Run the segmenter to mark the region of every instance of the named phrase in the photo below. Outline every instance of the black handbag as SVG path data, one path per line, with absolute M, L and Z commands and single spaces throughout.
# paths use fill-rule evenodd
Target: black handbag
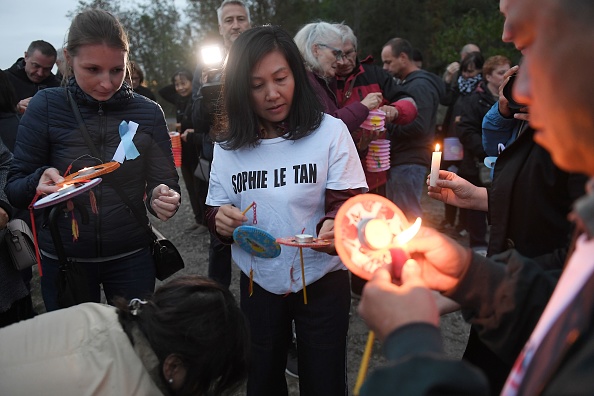
M 182 256 L 172 242 L 167 239 L 149 223 L 144 222 L 144 214 L 139 211 L 132 203 L 129 198 L 121 189 L 118 183 L 116 182 L 110 184 L 126 205 L 132 212 L 143 229 L 145 229 L 150 236 L 153 242 L 152 249 L 152 254 L 154 261 L 156 278 L 161 281 L 166 279 L 185 267 Z M 80 128 L 83 137 L 92 154 L 97 158 L 102 158 L 92 141 L 83 120 L 79 110 L 70 92 L 67 90 L 68 101 L 69 101 Z M 110 174 L 103 177 L 109 180 Z
M 58 204 L 51 209 L 49 216 L 49 227 L 58 258 L 59 266 L 59 273 L 56 280 L 57 298 L 57 303 L 61 308 L 65 308 L 86 302 L 92 301 L 89 286 L 88 277 L 86 271 L 83 267 L 67 257 L 61 238 L 58 226 L 58 219 L 63 216 L 63 210 L 66 204 Z M 83 224 L 88 224 L 89 219 L 85 208 L 74 202 L 75 209 L 79 210 Z
M 56 281 L 57 291 L 57 300 L 58 304 L 62 309 L 86 302 L 90 302 L 91 300 L 88 284 L 88 278 L 84 268 L 79 265 L 75 262 L 67 261 L 60 264 L 58 277 Z
M 210 170 L 211 165 L 210 161 L 204 158 L 200 157 L 197 165 L 194 171 L 194 176 L 203 181 L 208 182 L 209 182 Z
M 184 268 L 184 263 L 183 259 L 173 243 L 163 236 L 158 230 L 151 226 L 152 231 L 156 238 L 156 239 L 153 245 L 153 257 L 155 262 L 156 276 L 157 279 L 163 281 L 175 273 Z
M 22 270 L 30 267 L 37 263 L 36 252 L 32 232 L 26 223 L 20 219 L 14 219 L 7 223 L 7 229 L 4 238 L 7 250 L 15 269 Z

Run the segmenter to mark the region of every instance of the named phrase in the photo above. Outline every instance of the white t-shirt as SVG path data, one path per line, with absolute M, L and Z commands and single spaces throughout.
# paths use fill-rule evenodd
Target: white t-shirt
M 207 199 L 205 204 L 216 207 L 231 204 L 242 210 L 248 207 L 252 202 L 256 203 L 257 224 L 253 224 L 253 211 L 249 210 L 246 214 L 249 220 L 245 225 L 253 225 L 269 233 L 276 238 L 292 236 L 303 233 L 316 236 L 316 225 L 325 215 L 325 190 L 367 189 L 364 173 L 355 146 L 346 126 L 342 121 L 325 114 L 320 128 L 308 136 L 295 141 L 287 140 L 283 138 L 263 139 L 257 147 L 242 148 L 238 150 L 224 150 L 219 145 L 215 145 Z M 269 292 L 279 294 L 300 291 L 302 287 L 299 252 L 298 248 L 282 245 L 280 256 L 271 259 L 255 257 L 233 243 L 232 248 L 233 259 L 247 276 L 252 268 L 255 282 Z M 311 284 L 333 270 L 345 269 L 338 257 L 304 248 L 303 252 L 306 284 Z

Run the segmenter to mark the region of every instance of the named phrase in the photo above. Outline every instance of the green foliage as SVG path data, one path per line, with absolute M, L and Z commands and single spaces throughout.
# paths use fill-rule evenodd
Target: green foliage
M 510 44 L 503 43 L 501 40 L 501 35 L 504 18 L 498 14 L 493 15 L 481 13 L 476 9 L 472 9 L 460 18 L 453 25 L 442 28 L 437 35 L 434 36 L 432 42 L 429 47 L 429 51 L 435 60 L 438 70 L 443 70 L 448 63 L 459 59 L 459 52 L 462 44 L 467 43 L 476 43 L 481 49 L 485 58 L 495 55 L 504 55 L 511 59 L 513 64 L 519 61 L 519 52 Z

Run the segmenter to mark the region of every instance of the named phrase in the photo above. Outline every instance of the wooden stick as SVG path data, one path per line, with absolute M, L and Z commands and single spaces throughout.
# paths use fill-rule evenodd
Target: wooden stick
M 306 284 L 304 272 L 304 263 L 303 254 L 303 250 L 300 246 L 299 250 L 300 254 L 301 268 L 302 282 L 303 288 L 304 304 L 307 305 L 307 301 Z
M 241 214 L 244 215 L 246 214 L 249 209 L 253 207 L 254 203 L 253 201 L 245 210 L 243 210 Z
M 368 337 L 365 349 L 360 366 L 354 390 L 354 396 L 360 396 L 360 390 L 364 381 L 367 372 L 375 336 L 373 331 L 370 331 Z

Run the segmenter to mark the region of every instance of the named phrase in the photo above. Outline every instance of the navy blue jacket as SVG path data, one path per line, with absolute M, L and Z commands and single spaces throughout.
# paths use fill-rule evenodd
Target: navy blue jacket
M 73 242 L 70 216 L 59 218 L 59 224 L 62 242 L 69 257 L 105 257 L 129 252 L 149 245 L 150 237 L 121 199 L 114 189 L 113 184 L 117 183 L 132 202 L 141 212 L 145 213 L 145 195 L 150 198 L 153 188 L 162 183 L 179 192 L 178 177 L 174 164 L 168 130 L 161 107 L 153 101 L 135 93 L 127 83 L 109 100 L 100 102 L 85 94 L 71 77 L 67 88 L 51 88 L 39 92 L 31 101 L 21 121 L 6 190 L 9 200 L 14 206 L 25 208 L 33 200 L 40 177 L 45 169 L 53 166 L 63 175 L 72 164 L 70 173 L 104 162 L 111 161 L 121 140 L 118 127 L 122 120 L 137 122 L 139 126 L 133 141 L 140 154 L 135 160 L 127 160 L 114 172 L 103 177 L 103 181 L 93 191 L 97 201 L 98 213 L 92 214 L 89 192 L 79 195 L 72 200 L 84 206 L 89 214 L 89 224 L 84 225 L 76 211 L 80 234 L 78 242 Z M 96 159 L 92 157 L 67 100 L 66 89 L 72 93 L 90 135 L 102 158 Z M 40 250 L 55 254 L 48 226 L 45 221 L 38 233 Z

